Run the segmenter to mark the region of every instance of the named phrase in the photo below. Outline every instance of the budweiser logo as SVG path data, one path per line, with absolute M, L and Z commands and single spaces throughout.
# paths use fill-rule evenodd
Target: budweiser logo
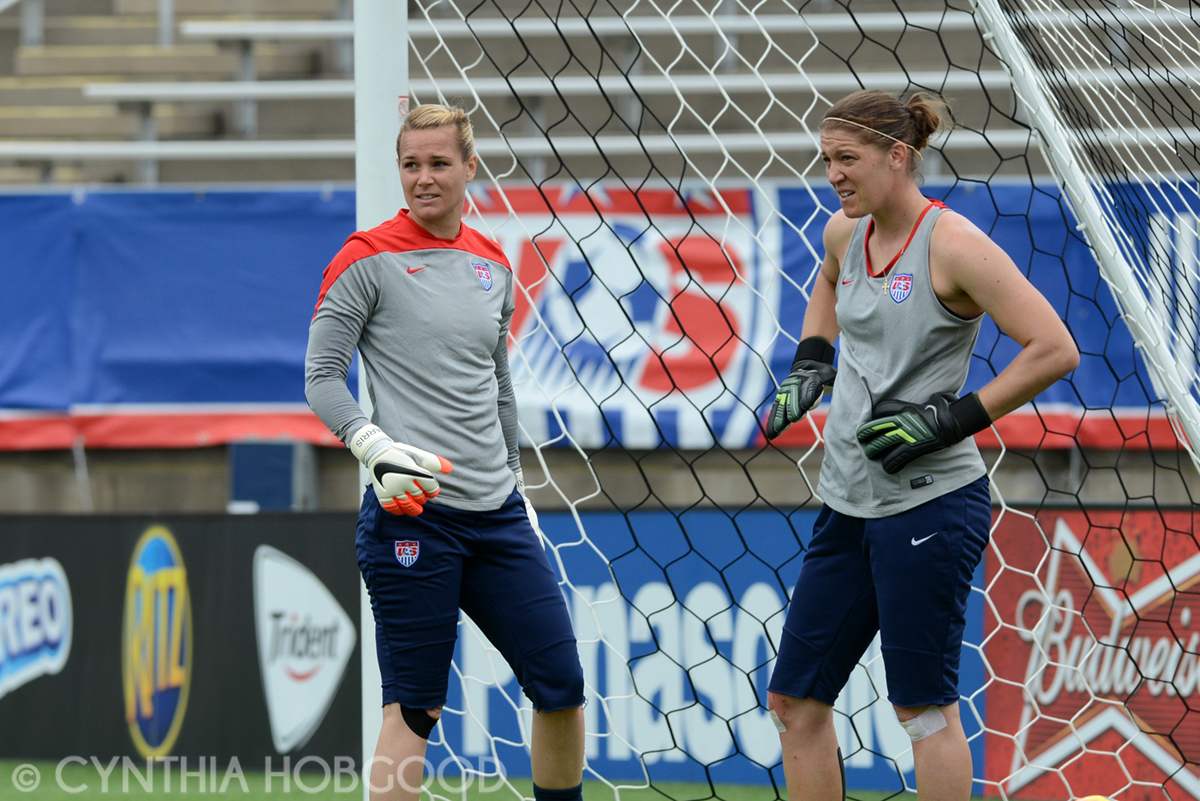
M 1021 607 L 1040 600 L 1049 611 L 1033 629 L 1018 630 L 1021 640 L 1038 643 L 1030 652 L 1026 686 L 1039 705 L 1055 704 L 1062 692 L 1107 696 L 1120 700 L 1137 690 L 1144 681 L 1149 695 L 1188 696 L 1195 692 L 1197 680 L 1196 667 L 1200 633 L 1192 633 L 1186 647 L 1172 637 L 1162 636 L 1156 640 L 1150 637 L 1121 636 L 1123 620 L 1114 616 L 1108 633 L 1098 640 L 1089 632 L 1072 634 L 1076 619 L 1073 596 L 1068 590 L 1056 595 L 1054 605 L 1045 604 L 1045 596 L 1023 597 Z M 1191 615 L 1184 613 L 1181 622 L 1185 627 Z
M 1200 553 L 1192 536 L 1191 512 L 1168 514 L 1147 511 L 1056 515 L 1042 520 L 1009 513 L 995 529 L 996 546 L 988 561 L 991 606 L 985 626 L 985 654 L 996 676 L 987 691 L 987 778 L 1013 797 L 1048 798 L 1121 793 L 1121 799 L 1162 799 L 1164 783 L 1171 798 L 1200 798 L 1200 776 L 1187 763 L 1200 759 L 1200 720 L 1188 713 L 1188 700 L 1198 695 L 1200 630 L 1194 630 L 1189 596 L 1183 591 L 1200 577 Z

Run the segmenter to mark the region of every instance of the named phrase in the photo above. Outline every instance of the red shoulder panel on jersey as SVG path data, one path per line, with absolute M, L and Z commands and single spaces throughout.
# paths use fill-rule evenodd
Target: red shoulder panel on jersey
M 489 238 L 472 228 L 464 224 L 460 236 L 456 241 L 456 247 L 502 264 L 512 272 L 512 267 L 507 257 L 497 242 Z
M 340 275 L 354 263 L 361 259 L 374 255 L 378 252 L 363 234 L 359 232 L 351 235 L 337 254 L 324 271 L 323 278 L 314 312 L 314 319 L 326 294 Z
M 329 289 L 346 269 L 359 260 L 385 252 L 400 252 L 441 248 L 462 250 L 502 264 L 512 272 L 511 264 L 499 244 L 464 224 L 458 237 L 452 240 L 435 237 L 410 219 L 407 210 L 401 210 L 396 217 L 369 230 L 352 234 L 325 270 L 317 302 L 314 311 L 314 317 Z
M 408 220 L 407 212 L 402 210 L 396 217 L 371 229 L 352 234 L 325 270 L 317 302 L 314 311 L 314 318 L 327 292 L 345 270 L 359 260 L 385 252 L 400 252 L 431 247 L 426 238 L 418 235 L 424 231 Z

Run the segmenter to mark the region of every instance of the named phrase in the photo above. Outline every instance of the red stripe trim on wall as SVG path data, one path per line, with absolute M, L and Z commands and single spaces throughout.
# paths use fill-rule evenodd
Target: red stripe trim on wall
M 281 409 L 276 405 L 256 411 L 252 406 L 238 405 L 225 410 L 218 406 L 193 407 L 189 406 L 118 409 L 85 409 L 68 413 L 0 412 L 0 451 L 53 450 L 70 449 L 79 436 L 87 448 L 136 449 L 185 448 L 217 446 L 239 441 L 285 439 L 341 448 L 341 444 L 308 409 Z M 1082 448 L 1146 450 L 1150 447 L 1173 450 L 1179 444 L 1166 414 L 1131 410 L 1103 410 L 1057 409 L 1038 415 L 1024 408 L 1001 419 L 995 426 L 1008 449 L 1067 449 L 1077 442 Z M 817 440 L 810 424 L 802 420 L 773 442 L 781 448 L 809 447 Z M 982 448 L 996 448 L 1000 445 L 991 429 L 976 435 L 976 441 Z M 824 428 L 827 413 L 820 411 L 812 416 L 819 431 Z
M 1039 415 L 1030 409 L 1021 409 L 1000 419 L 994 425 L 1007 448 L 1021 450 L 1048 449 L 1069 449 L 1077 443 L 1081 448 L 1146 450 L 1152 446 L 1156 449 L 1173 449 L 1178 447 L 1178 440 L 1168 418 L 1163 412 L 1148 413 L 1144 410 L 1091 410 L 1059 408 Z M 782 448 L 810 447 L 817 440 L 811 425 L 802 419 L 772 443 Z M 995 433 L 990 428 L 976 435 L 976 442 L 982 448 L 996 449 L 1001 445 Z M 813 414 L 813 423 L 823 432 L 827 412 L 821 411 Z
M 167 449 L 217 446 L 244 440 L 286 440 L 341 447 L 341 443 L 311 411 L 248 410 L 226 411 L 208 408 L 201 412 L 184 408 L 177 411 L 166 409 L 131 412 L 75 412 L 67 414 L 21 414 L 0 416 L 0 450 L 13 451 L 70 449 L 80 436 L 86 448 L 127 449 Z

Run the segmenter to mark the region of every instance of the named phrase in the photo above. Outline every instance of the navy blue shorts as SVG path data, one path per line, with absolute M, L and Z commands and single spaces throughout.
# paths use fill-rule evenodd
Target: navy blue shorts
M 904 707 L 945 706 L 958 701 L 958 672 L 970 582 L 989 539 L 992 512 L 987 477 L 902 513 L 879 519 L 854 518 L 823 507 L 814 526 L 814 533 L 791 600 L 769 689 L 775 693 L 833 704 L 874 637 L 879 632 L 891 704 Z
M 366 489 L 356 530 L 358 563 L 370 595 L 374 615 L 383 704 L 396 702 L 413 709 L 433 709 L 445 703 L 461 607 L 505 658 L 537 711 L 556 711 L 584 704 L 584 681 L 571 622 L 553 570 L 527 515 L 522 497 L 515 490 L 499 510 L 481 512 L 459 510 L 429 502 L 418 517 L 392 515 L 381 508 L 372 488 Z

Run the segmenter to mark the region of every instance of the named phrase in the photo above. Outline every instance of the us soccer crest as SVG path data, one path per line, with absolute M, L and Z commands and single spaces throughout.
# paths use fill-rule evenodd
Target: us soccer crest
M 911 293 L 913 285 L 913 274 L 898 274 L 893 276 L 890 284 L 889 291 L 891 297 L 897 303 L 904 301 Z
M 419 556 L 419 541 L 395 541 L 395 552 L 397 560 L 401 565 L 407 568 L 412 566 L 417 560 Z
M 489 268 L 486 263 L 482 263 L 472 262 L 472 266 L 474 267 L 481 284 L 486 291 L 490 290 L 493 285 L 493 279 Z

